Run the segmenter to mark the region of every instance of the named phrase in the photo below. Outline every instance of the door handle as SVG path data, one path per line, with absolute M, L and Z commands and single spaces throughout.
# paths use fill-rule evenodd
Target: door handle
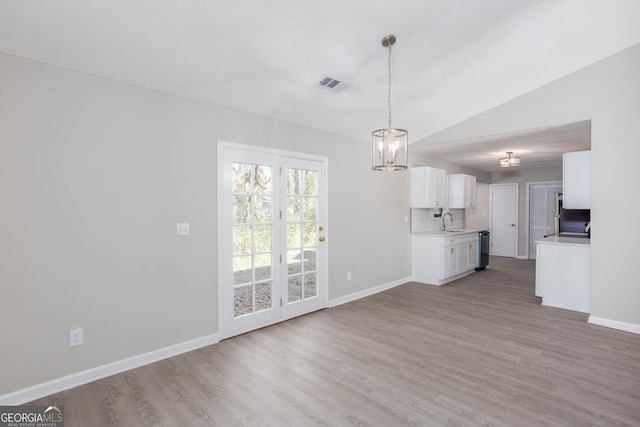
M 318 230 L 321 231 L 323 231 L 324 228 L 321 226 L 319 226 Z
M 515 224 L 509 224 L 513 227 L 515 227 Z
M 320 236 L 319 239 L 320 242 L 324 242 L 325 241 L 325 237 L 324 236 Z

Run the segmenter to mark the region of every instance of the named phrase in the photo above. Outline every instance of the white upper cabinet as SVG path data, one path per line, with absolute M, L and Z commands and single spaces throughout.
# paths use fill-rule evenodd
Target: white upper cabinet
M 474 176 L 463 174 L 453 174 L 449 176 L 449 208 L 474 208 L 476 205 L 476 177 Z
M 421 167 L 413 167 L 411 170 L 412 176 L 411 199 L 411 207 L 418 208 L 432 208 L 445 207 L 445 177 L 446 173 L 444 170 L 430 167 L 423 166 Z
M 563 155 L 563 208 L 568 209 L 590 209 L 590 151 L 577 152 L 567 153 Z

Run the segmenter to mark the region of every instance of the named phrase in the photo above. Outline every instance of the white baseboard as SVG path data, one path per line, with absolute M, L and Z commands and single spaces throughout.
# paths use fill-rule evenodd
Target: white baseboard
M 39 384 L 0 396 L 0 405 L 20 405 L 41 398 L 122 372 L 194 350 L 219 342 L 219 334 L 213 334 L 177 344 L 110 363 Z
M 48 396 L 53 394 L 116 374 L 207 346 L 218 343 L 220 339 L 220 334 L 214 334 L 199 338 L 131 357 L 59 378 L 9 393 L 0 396 L 0 405 L 19 405 Z M 389 283 L 329 301 L 329 307 L 333 307 L 377 293 L 411 281 L 410 277 Z
M 516 259 L 527 260 L 529 259 L 528 256 L 524 255 L 518 255 L 517 254 Z
M 588 323 L 629 332 L 637 334 L 640 334 L 640 325 L 623 322 L 594 316 L 590 315 L 588 319 Z
M 402 279 L 375 287 L 341 297 L 335 299 L 329 300 L 329 307 L 334 307 L 342 304 L 360 299 L 383 291 L 406 283 L 411 281 L 411 276 L 406 278 Z

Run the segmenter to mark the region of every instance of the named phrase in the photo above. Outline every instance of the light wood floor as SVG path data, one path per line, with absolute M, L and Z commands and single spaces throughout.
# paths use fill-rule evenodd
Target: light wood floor
M 153 426 L 317 425 L 399 426 L 405 425 L 580 426 L 640 426 L 640 336 L 588 324 L 586 314 L 540 306 L 534 294 L 534 262 L 493 257 L 489 269 L 441 287 L 409 283 L 376 295 L 230 339 L 221 343 L 53 395 L 32 404 L 64 404 L 66 426 Z

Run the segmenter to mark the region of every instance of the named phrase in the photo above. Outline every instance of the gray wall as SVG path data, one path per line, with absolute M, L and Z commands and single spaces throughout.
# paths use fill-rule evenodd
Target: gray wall
M 518 183 L 518 257 L 526 257 L 527 253 L 527 227 L 526 218 L 527 214 L 526 209 L 527 193 L 527 182 L 556 181 L 562 181 L 563 177 L 562 166 L 552 168 L 528 169 L 521 169 L 515 168 L 503 171 L 491 172 L 491 184 L 508 183 Z
M 216 148 L 218 140 L 312 153 L 329 157 L 329 299 L 335 299 L 410 276 L 410 226 L 403 221 L 410 203 L 410 174 L 371 172 L 369 143 L 255 116 L 75 72 L 0 53 L 0 218 L 3 228 L 0 243 L 0 330 L 3 352 L 0 368 L 0 395 L 136 355 L 217 333 Z M 84 346 L 68 349 L 68 329 L 84 326 Z M 176 222 L 190 222 L 191 236 L 176 237 Z M 346 272 L 351 270 L 353 281 L 346 282 Z
M 635 242 L 628 237 L 628 233 L 620 232 L 620 224 L 635 224 L 637 214 L 640 210 L 640 200 L 634 187 L 637 177 L 637 164 L 640 157 L 640 78 L 640 44 L 628 49 L 486 112 L 426 138 L 429 143 L 439 143 L 534 128 L 591 120 L 592 129 L 591 152 L 591 215 L 592 223 L 591 246 L 591 316 L 640 327 L 640 312 L 638 305 L 640 290 L 637 279 Z M 616 219 L 611 221 L 611 209 L 615 209 Z

